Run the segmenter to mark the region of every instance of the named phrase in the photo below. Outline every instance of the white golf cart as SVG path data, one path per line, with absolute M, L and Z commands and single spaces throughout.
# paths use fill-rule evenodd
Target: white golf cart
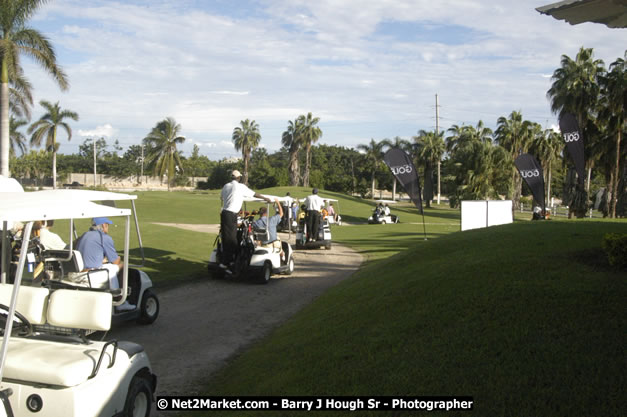
M 63 201 L 68 205 L 72 205 L 82 202 L 101 202 L 107 206 L 115 206 L 115 201 L 130 201 L 142 261 L 140 265 L 129 265 L 128 277 L 127 302 L 135 308 L 121 310 L 117 309 L 112 310 L 114 324 L 126 321 L 136 321 L 141 324 L 151 324 L 156 320 L 159 314 L 160 307 L 158 299 L 152 288 L 153 284 L 149 276 L 138 268 L 142 267 L 145 261 L 139 225 L 134 201 L 138 196 L 128 194 L 100 191 L 59 189 L 16 194 L 12 193 L 2 193 L 3 198 L 19 198 L 32 204 L 44 206 L 52 202 Z M 84 272 L 83 260 L 80 252 L 73 249 L 74 240 L 78 237 L 72 219 L 70 219 L 67 238 L 69 248 L 60 250 L 45 250 L 41 246 L 39 255 L 43 258 L 46 271 L 42 275 L 43 285 L 53 289 L 80 286 L 104 289 L 109 289 L 109 281 L 105 270 L 97 270 Z
M 238 229 L 237 236 L 239 244 L 239 251 L 232 269 L 228 271 L 220 267 L 220 259 L 222 251 L 222 241 L 219 232 L 215 242 L 215 248 L 212 252 L 208 264 L 208 273 L 215 278 L 222 278 L 229 275 L 234 278 L 245 277 L 251 277 L 256 283 L 267 284 L 273 274 L 291 275 L 295 267 L 292 248 L 288 241 L 280 241 L 280 247 L 271 244 L 261 245 L 260 241 L 269 241 L 269 230 L 254 230 L 253 225 L 256 212 L 252 211 L 248 216 L 242 216 L 238 221 Z M 244 203 L 259 203 L 265 201 L 257 198 L 246 198 Z M 267 212 L 270 217 L 270 203 L 266 203 Z M 280 197 L 266 196 L 273 200 L 277 198 L 281 201 Z
M 377 205 L 373 211 L 373 213 L 368 219 L 368 224 L 384 224 L 399 223 L 399 216 L 390 214 L 389 208 L 386 210 L 387 205 L 397 203 L 393 200 L 376 200 Z
M 6 263 L 2 263 L 0 290 L 0 320 L 2 330 L 2 346 L 0 350 L 0 415 L 13 416 L 96 417 L 149 416 L 156 384 L 156 379 L 143 346 L 130 342 L 118 341 L 93 341 L 86 338 L 88 332 L 110 330 L 112 306 L 121 304 L 127 299 L 130 210 L 114 208 L 82 200 L 76 200 L 70 204 L 63 198 L 50 198 L 38 204 L 26 193 L 5 193 L 0 200 L 0 220 L 5 236 L 9 222 L 23 222 L 22 237 L 16 267 L 9 272 Z M 121 278 L 122 293 L 114 294 L 109 290 L 77 286 L 55 289 L 38 285 L 34 278 L 38 270 L 45 270 L 47 260 L 35 253 L 31 239 L 33 224 L 36 220 L 64 220 L 85 219 L 102 216 L 109 217 L 121 216 L 125 221 L 123 258 L 125 262 Z M 54 334 L 38 330 L 47 326 L 68 331 Z M 2 238 L 3 255 L 12 249 L 6 238 Z
M 332 248 L 332 239 L 330 225 L 333 221 L 330 220 L 330 216 L 321 217 L 316 239 L 308 242 L 307 239 L 307 227 L 306 216 L 299 221 L 296 236 L 296 249 L 314 249 L 323 247 L 328 250 Z M 321 199 L 332 202 L 336 202 L 339 200 L 324 197 L 320 197 Z

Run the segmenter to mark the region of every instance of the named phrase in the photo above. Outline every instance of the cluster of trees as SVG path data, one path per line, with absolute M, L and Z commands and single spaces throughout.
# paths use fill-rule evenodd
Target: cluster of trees
M 375 186 L 395 190 L 396 183 L 382 162 L 383 152 L 390 147 L 401 147 L 412 156 L 424 180 L 424 199 L 429 204 L 437 184 L 437 193 L 446 195 L 455 207 L 462 199 L 511 198 L 517 209 L 524 187 L 513 162 L 518 155 L 527 152 L 534 154 L 544 167 L 547 196 L 558 196 L 564 187 L 569 159 L 559 134 L 524 119 L 519 110 L 498 119 L 496 131 L 492 131 L 480 120 L 476 126 L 454 125 L 444 132 L 422 130 L 409 140 L 398 138 L 371 141 L 352 149 L 337 146 L 315 145 L 322 135 L 318 118 L 309 113 L 289 121 L 281 138 L 283 149 L 270 155 L 260 145 L 261 137 L 257 123 L 246 118 L 233 130 L 232 139 L 236 149 L 242 152 L 242 161 L 211 161 L 200 155 L 197 145 L 188 159 L 176 148 L 186 140 L 180 135 L 181 127 L 172 117 L 161 120 L 143 139 L 141 145 L 132 145 L 123 153 L 116 141 L 111 152 L 104 138 L 87 140 L 80 146 L 78 155 L 57 155 L 59 128 L 71 139 L 72 130 L 68 122 L 79 120 L 77 113 L 44 100 L 40 102 L 46 113 L 26 129 L 30 139 L 19 130 L 29 124 L 32 104 L 32 89 L 20 64 L 21 55 L 31 57 L 46 70 L 63 90 L 69 87 L 67 77 L 57 63 L 53 47 L 45 36 L 28 26 L 28 21 L 45 0 L 8 0 L 0 2 L 0 150 L 0 174 L 9 176 L 9 161 L 17 177 L 42 177 L 51 172 L 55 188 L 58 172 L 91 172 L 97 159 L 100 173 L 120 177 L 138 175 L 143 168 L 167 180 L 167 184 L 186 184 L 188 176 L 204 176 L 208 180 L 199 185 L 208 188 L 220 188 L 229 178 L 229 170 L 242 169 L 244 181 L 256 188 L 284 185 L 315 186 L 331 190 L 375 196 Z M 582 47 L 574 60 L 564 55 L 552 78 L 552 85 L 546 94 L 556 115 L 568 112 L 576 116 L 585 141 L 588 173 L 585 192 L 589 193 L 593 183 L 606 189 L 602 210 L 612 218 L 624 211 L 625 203 L 620 201 L 625 189 L 627 147 L 620 144 L 625 130 L 625 108 L 627 104 L 627 52 L 606 68 L 604 62 L 593 57 L 593 50 Z M 570 194 L 565 203 L 587 202 L 587 198 Z M 43 150 L 26 152 L 27 142 L 36 147 L 44 146 Z

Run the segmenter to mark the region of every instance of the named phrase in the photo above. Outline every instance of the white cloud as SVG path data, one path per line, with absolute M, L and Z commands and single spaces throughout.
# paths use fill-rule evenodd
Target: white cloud
M 34 21 L 57 47 L 59 59 L 70 78 L 71 90 L 62 95 L 46 73 L 25 59 L 26 73 L 34 85 L 35 100 L 60 101 L 63 107 L 79 112 L 81 119 L 72 126 L 92 134 L 106 120 L 118 128 L 109 135 L 117 135 L 127 143 L 138 143 L 159 120 L 172 115 L 182 126 L 184 135 L 194 135 L 194 142 L 205 148 L 234 149 L 231 141 L 225 141 L 242 119 L 254 119 L 259 123 L 264 147 L 279 149 L 281 134 L 288 121 L 310 111 L 320 117 L 324 143 L 350 146 L 376 138 L 414 135 L 418 130 L 434 128 L 434 94 L 440 94 L 441 127 L 484 120 L 488 125 L 515 109 L 523 111 L 523 117 L 555 121 L 545 97 L 552 72 L 559 66 L 562 53 L 573 57 L 582 45 L 595 48 L 596 55 L 608 64 L 625 52 L 623 31 L 590 24 L 572 26 L 536 12 L 537 0 L 504 0 L 498 3 L 475 0 L 321 0 L 313 3 L 305 0 L 271 0 L 250 3 L 247 14 L 212 11 L 213 2 L 177 2 L 154 0 L 149 3 L 94 0 L 60 0 L 48 3 Z M 398 22 L 412 34 L 382 34 L 377 31 L 385 24 L 394 28 Z M 460 33 L 457 39 L 444 39 L 447 33 Z
M 79 129 L 78 134 L 83 137 L 94 137 L 101 138 L 99 137 L 112 138 L 116 134 L 117 130 L 113 128 L 110 124 L 106 124 L 101 126 L 98 126 L 94 129 L 90 130 L 85 130 Z

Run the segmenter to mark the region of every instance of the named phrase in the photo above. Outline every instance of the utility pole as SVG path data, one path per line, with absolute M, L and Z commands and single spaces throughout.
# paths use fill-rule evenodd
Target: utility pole
M 97 187 L 97 166 L 96 139 L 94 139 L 93 142 L 93 154 L 94 174 L 94 187 Z
M 441 163 L 440 159 L 438 159 L 437 166 L 437 182 L 438 180 L 437 189 L 437 203 L 439 206 L 440 202 L 441 191 L 440 184 L 440 171 Z M 435 118 L 436 124 L 436 138 L 439 134 L 439 111 L 438 94 L 436 94 L 435 97 L 435 104 L 436 120 Z

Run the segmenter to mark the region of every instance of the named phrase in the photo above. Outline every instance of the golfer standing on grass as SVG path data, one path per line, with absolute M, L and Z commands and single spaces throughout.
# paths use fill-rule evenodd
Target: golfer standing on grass
M 222 253 L 220 261 L 220 267 L 232 272 L 231 267 L 234 263 L 237 252 L 238 245 L 237 238 L 237 216 L 242 207 L 243 202 L 246 197 L 254 197 L 259 198 L 271 203 L 272 200 L 257 193 L 249 188 L 244 184 L 240 184 L 241 174 L 238 170 L 234 170 L 231 175 L 232 181 L 226 184 L 223 188 L 221 192 L 222 209 L 220 219 L 220 229 L 222 244 Z

